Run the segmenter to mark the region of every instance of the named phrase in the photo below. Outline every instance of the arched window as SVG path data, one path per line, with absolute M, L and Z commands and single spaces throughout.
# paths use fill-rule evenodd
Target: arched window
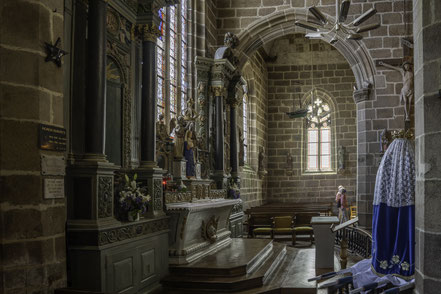
M 313 90 L 307 99 L 308 111 L 306 118 L 306 172 L 328 172 L 333 171 L 333 153 L 334 148 L 332 148 L 333 137 L 331 125 L 332 119 L 332 110 L 330 101 L 323 95 L 318 95 L 316 90 Z
M 243 160 L 245 164 L 247 162 L 248 146 L 248 104 L 247 97 L 246 93 L 243 97 L 243 102 L 242 100 L 243 106 L 243 147 L 244 151 L 243 154 Z
M 162 113 L 168 122 L 171 118 L 175 117 L 179 111 L 183 111 L 187 97 L 188 85 L 186 78 L 187 74 L 187 54 L 188 10 L 187 1 L 182 0 L 180 4 L 173 5 L 159 9 L 158 14 L 161 20 L 160 27 L 162 34 L 157 41 L 157 76 L 158 82 L 157 97 L 158 116 Z

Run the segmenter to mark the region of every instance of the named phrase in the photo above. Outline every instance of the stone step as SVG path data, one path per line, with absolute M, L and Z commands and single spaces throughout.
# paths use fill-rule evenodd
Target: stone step
M 173 274 L 161 281 L 166 293 L 214 293 L 237 292 L 261 287 L 268 283 L 285 258 L 287 250 L 284 244 L 275 243 L 271 245 L 270 253 L 261 255 L 258 262 L 257 259 L 254 264 L 260 264 L 249 269 L 251 271 L 241 276 L 198 276 L 193 273 L 189 275 L 182 274 L 178 275 Z M 276 290 L 267 288 L 265 291 Z M 249 293 L 260 293 L 255 291 Z
M 245 274 L 253 272 L 265 259 L 272 251 L 273 247 L 273 243 L 272 240 L 264 239 L 251 239 L 233 238 L 231 244 L 217 252 L 186 265 L 170 265 L 169 270 L 172 275 L 188 275 L 216 277 L 229 277 L 245 275 Z

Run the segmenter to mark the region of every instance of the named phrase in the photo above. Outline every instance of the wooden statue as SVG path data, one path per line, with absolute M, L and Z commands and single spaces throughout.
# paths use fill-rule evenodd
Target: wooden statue
M 387 68 L 400 72 L 402 76 L 402 81 L 403 85 L 400 96 L 400 101 L 404 104 L 405 116 L 405 121 L 410 121 L 410 106 L 414 97 L 414 76 L 413 71 L 411 67 L 411 63 L 407 61 L 404 62 L 401 67 L 392 66 L 381 61 L 378 64 Z

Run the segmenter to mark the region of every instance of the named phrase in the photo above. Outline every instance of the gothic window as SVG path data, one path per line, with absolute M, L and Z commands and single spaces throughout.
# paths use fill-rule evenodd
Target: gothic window
M 170 17 L 170 28 L 169 32 L 170 38 L 169 63 L 170 61 L 170 78 L 169 89 L 170 97 L 169 95 L 170 111 L 170 116 L 175 118 L 176 114 L 177 82 L 177 66 L 178 62 L 177 57 L 178 57 L 177 42 L 177 26 L 178 28 L 177 19 L 177 9 L 174 5 L 169 7 Z
M 244 151 L 243 158 L 245 163 L 247 162 L 248 144 L 248 106 L 247 95 L 244 95 L 243 100 L 243 139 Z
M 160 20 L 160 26 L 159 28 L 161 32 L 161 36 L 157 40 L 157 109 L 157 115 L 164 114 L 165 110 L 165 101 L 166 103 L 165 94 L 165 77 L 166 65 L 165 44 L 166 22 L 166 17 L 165 8 L 159 8 L 158 12 Z
M 187 12 L 187 1 L 181 1 L 181 112 L 185 111 L 184 110 L 187 98 L 187 89 L 188 87 L 186 75 L 187 75 L 187 21 L 188 17 Z
M 324 97 L 318 96 L 315 90 L 313 95 L 311 92 L 308 99 L 308 113 L 306 119 L 306 136 L 307 140 L 306 153 L 306 172 L 328 172 L 333 170 L 332 157 L 332 150 L 333 152 L 332 143 L 331 112 L 330 103 Z
M 158 10 L 161 21 L 160 29 L 162 33 L 157 42 L 157 64 L 158 86 L 158 97 L 157 101 L 158 109 L 158 115 L 162 113 L 167 121 L 176 116 L 179 111 L 183 111 L 187 97 L 188 85 L 186 77 L 187 73 L 187 33 L 188 29 L 187 16 L 188 10 L 187 1 L 181 1 L 181 4 L 164 7 Z

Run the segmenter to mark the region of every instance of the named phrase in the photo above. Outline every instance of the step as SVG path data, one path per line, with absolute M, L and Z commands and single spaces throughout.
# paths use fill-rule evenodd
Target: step
M 166 293 L 176 293 L 177 289 L 182 293 L 188 290 L 192 293 L 234 292 L 261 287 L 267 282 L 278 268 L 283 260 L 287 252 L 286 245 L 277 243 L 274 243 L 270 252 L 264 260 L 259 261 L 260 265 L 254 268 L 253 272 L 239 276 L 223 276 L 225 277 L 215 276 L 175 275 L 174 274 L 162 280 L 163 287 L 168 290 Z
M 170 274 L 175 275 L 189 275 L 214 277 L 239 276 L 244 275 L 251 272 L 256 269 L 267 256 L 271 253 L 274 241 L 266 239 L 251 239 L 233 238 L 231 244 L 217 252 L 208 256 L 202 258 L 187 265 L 173 265 L 169 267 Z

